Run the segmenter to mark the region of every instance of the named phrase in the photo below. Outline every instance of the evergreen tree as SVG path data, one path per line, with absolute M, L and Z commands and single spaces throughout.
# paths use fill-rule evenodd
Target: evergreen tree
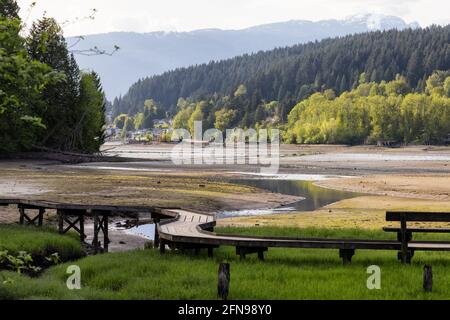
M 0 0 L 0 17 L 1 17 L 9 19 L 18 19 L 19 17 L 19 8 L 16 1 L 14 0 Z
M 45 120 L 45 125 L 50 129 L 42 139 L 43 144 L 55 149 L 68 150 L 74 150 L 83 143 L 79 140 L 82 135 L 80 133 L 79 116 L 83 114 L 79 104 L 80 84 L 80 72 L 77 64 L 73 56 L 68 51 L 66 42 L 63 36 L 61 28 L 53 18 L 45 18 L 33 23 L 27 43 L 28 52 L 32 58 L 48 65 L 63 75 L 64 79 L 56 84 L 45 89 L 44 94 L 44 98 L 48 107 L 42 115 Z
M 82 74 L 80 85 L 80 96 L 79 100 L 81 112 L 81 117 L 79 117 L 77 126 L 74 131 L 79 135 L 76 140 L 79 144 L 75 148 L 88 152 L 94 152 L 98 151 L 105 140 L 105 135 L 104 131 L 105 127 L 105 111 L 106 107 L 105 98 L 99 76 L 94 72 Z

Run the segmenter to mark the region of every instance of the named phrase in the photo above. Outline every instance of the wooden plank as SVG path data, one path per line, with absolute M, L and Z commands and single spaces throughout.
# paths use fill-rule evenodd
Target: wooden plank
M 0 206 L 17 205 L 19 204 L 21 200 L 19 199 L 1 199 L 0 197 Z
M 448 228 L 407 228 L 408 233 L 409 232 L 416 233 L 450 233 L 450 229 Z M 384 230 L 382 231 L 389 232 L 394 232 L 396 233 L 401 232 L 401 228 L 390 227 L 386 227 L 382 229 Z
M 408 259 L 408 247 L 407 228 L 407 224 L 406 215 L 404 212 L 401 216 L 401 245 L 402 263 L 405 264 L 406 264 Z
M 386 212 L 386 221 L 390 222 L 394 222 L 401 221 L 403 215 L 406 217 L 406 221 L 411 222 L 450 222 L 450 212 Z

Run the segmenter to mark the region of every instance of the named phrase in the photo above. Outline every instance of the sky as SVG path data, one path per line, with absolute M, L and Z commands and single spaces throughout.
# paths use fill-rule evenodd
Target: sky
M 149 32 L 156 31 L 188 31 L 207 28 L 234 29 L 240 29 L 261 24 L 291 20 L 308 20 L 315 21 L 329 19 L 342 19 L 355 14 L 371 13 L 393 15 L 403 18 L 407 22 L 417 22 L 422 26 L 433 24 L 450 24 L 450 1 L 446 0 L 306 0 L 127 0 L 17 0 L 21 8 L 21 15 L 28 25 L 35 19 L 39 18 L 46 12 L 47 16 L 55 17 L 63 25 L 65 36 L 71 36 L 120 31 Z M 93 8 L 97 10 L 94 20 L 84 18 L 90 15 Z M 30 11 L 29 7 L 32 2 L 36 2 L 36 6 Z

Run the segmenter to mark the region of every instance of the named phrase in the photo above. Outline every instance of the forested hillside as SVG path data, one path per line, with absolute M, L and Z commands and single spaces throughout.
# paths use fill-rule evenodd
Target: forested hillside
M 112 110 L 115 116 L 123 113 L 133 115 L 143 111 L 145 100 L 153 99 L 158 106 L 158 111 L 162 115 L 167 111 L 174 116 L 178 111 L 177 106 L 179 98 L 190 100 L 206 100 L 227 97 L 235 98 L 234 94 L 239 86 L 245 87 L 246 94 L 234 101 L 234 105 L 229 105 L 237 114 L 239 125 L 248 126 L 255 124 L 264 105 L 272 101 L 276 101 L 279 118 L 284 122 L 292 108 L 300 101 L 317 92 L 332 89 L 338 94 L 358 87 L 361 73 L 365 73 L 368 82 L 392 81 L 399 74 L 405 77 L 408 85 L 416 91 L 424 92 L 426 79 L 436 70 L 450 70 L 450 26 L 442 27 L 434 26 L 429 28 L 413 30 L 374 32 L 321 41 L 249 55 L 240 56 L 232 59 L 179 69 L 139 81 L 133 85 L 125 96 L 114 101 Z
M 238 30 L 204 29 L 185 32 L 166 32 L 162 31 L 146 33 L 126 32 L 118 32 L 88 35 L 84 36 L 82 41 L 77 37 L 68 39 L 69 44 L 77 43 L 77 50 L 89 50 L 95 47 L 113 50 L 113 45 L 118 45 L 121 49 L 110 56 L 77 55 L 76 59 L 82 69 L 96 70 L 102 78 L 105 91 L 108 99 L 113 99 L 121 94 L 125 94 L 132 83 L 141 78 L 160 74 L 167 71 L 183 67 L 231 58 L 239 55 L 288 46 L 334 37 L 379 30 L 395 29 L 402 30 L 409 27 L 418 28 L 418 23 L 408 24 L 399 17 L 374 14 L 364 14 L 349 17 L 343 20 L 337 20 L 333 19 L 320 21 L 294 20 L 260 25 Z
M 69 51 L 61 28 L 54 19 L 45 17 L 33 23 L 27 37 L 22 36 L 27 32 L 19 19 L 17 2 L 13 0 L 0 0 L 0 153 L 31 150 L 42 147 L 60 150 L 91 152 L 98 151 L 104 140 L 105 108 L 105 100 L 99 77 L 93 72 L 88 73 L 80 71 L 74 57 Z

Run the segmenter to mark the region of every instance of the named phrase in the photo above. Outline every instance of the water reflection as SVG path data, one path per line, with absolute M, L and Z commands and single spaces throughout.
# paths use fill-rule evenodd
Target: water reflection
M 353 198 L 360 195 L 357 193 L 347 192 L 322 188 L 314 185 L 314 182 L 308 181 L 276 180 L 270 179 L 241 179 L 231 181 L 234 183 L 247 185 L 270 191 L 270 192 L 296 196 L 302 197 L 305 199 L 288 205 L 291 211 L 312 211 L 333 203 L 346 199 Z M 222 212 L 222 216 L 254 215 L 277 213 L 285 213 L 287 208 L 282 209 L 268 210 L 250 210 Z

